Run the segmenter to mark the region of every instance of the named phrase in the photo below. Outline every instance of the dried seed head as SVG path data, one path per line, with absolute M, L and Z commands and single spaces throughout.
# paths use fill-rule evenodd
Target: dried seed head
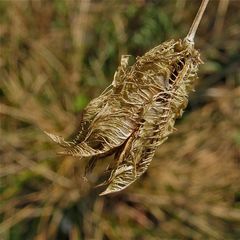
M 183 110 L 187 104 L 189 91 L 193 89 L 194 79 L 195 81 L 198 67 L 201 62 L 198 52 L 192 46 L 181 40 L 176 41 L 172 40 L 164 43 L 147 52 L 143 57 L 139 58 L 133 66 L 129 68 L 129 75 L 125 76 L 127 81 L 126 86 L 138 80 L 138 85 L 135 90 L 137 97 L 137 102 L 145 101 L 141 109 L 136 127 L 133 131 L 131 136 L 125 143 L 119 158 L 115 160 L 115 165 L 111 176 L 107 182 L 109 184 L 107 188 L 101 195 L 119 191 L 127 187 L 143 174 L 147 169 L 154 155 L 156 148 L 167 139 L 167 136 L 173 131 L 174 127 L 175 119 L 181 115 Z M 131 92 L 123 95 L 127 96 L 131 95 Z
M 87 174 L 92 171 L 98 160 L 107 155 L 116 154 L 108 170 L 111 170 L 110 178 L 102 184 L 108 184 L 107 188 L 101 195 L 119 191 L 127 187 L 143 174 L 147 169 L 153 158 L 156 148 L 166 140 L 168 136 L 174 129 L 175 119 L 181 116 L 184 109 L 187 105 L 189 93 L 192 89 L 197 76 L 198 67 L 201 62 L 199 52 L 195 49 L 191 41 L 187 38 L 184 40 L 173 40 L 167 41 L 152 49 L 143 56 L 137 58 L 134 65 L 128 67 L 128 60 L 129 56 L 122 56 L 121 63 L 116 72 L 112 84 L 97 98 L 91 101 L 84 111 L 83 119 L 81 125 L 81 130 L 73 141 L 66 141 L 62 138 L 52 134 L 47 133 L 51 139 L 60 145 L 65 149 L 63 153 L 75 156 L 84 157 L 91 157 L 86 167 L 85 172 Z

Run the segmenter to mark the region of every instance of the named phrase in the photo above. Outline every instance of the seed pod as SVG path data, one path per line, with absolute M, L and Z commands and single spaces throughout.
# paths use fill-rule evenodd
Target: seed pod
M 90 157 L 105 154 L 121 145 L 128 139 L 136 125 L 136 123 L 139 117 L 138 114 L 141 105 L 133 104 L 137 94 L 130 89 L 123 91 L 122 90 L 127 85 L 122 81 L 127 78 L 125 70 L 126 66 L 126 57 L 122 56 L 124 60 L 115 75 L 113 83 L 107 88 L 101 96 L 91 101 L 84 111 L 83 118 L 80 128 L 82 129 L 73 141 L 65 141 L 63 138 L 53 134 L 46 133 L 53 141 L 65 148 L 65 151 L 60 153 L 64 154 L 82 157 Z
M 174 129 L 175 120 L 182 115 L 183 109 L 187 106 L 189 93 L 192 89 L 197 76 L 198 67 L 201 62 L 199 53 L 194 47 L 193 39 L 198 25 L 209 0 L 203 0 L 198 13 L 188 34 L 184 40 L 173 40 L 167 41 L 159 45 L 148 52 L 143 56 L 137 58 L 135 64 L 128 66 L 128 60 L 129 56 L 123 56 L 121 60 L 121 64 L 115 74 L 112 84 L 105 90 L 103 94 L 89 103 L 84 112 L 80 133 L 71 141 L 66 141 L 62 138 L 52 134 L 47 133 L 51 138 L 55 142 L 62 146 L 66 150 L 62 153 L 80 157 L 91 157 L 85 169 L 86 175 L 92 171 L 97 161 L 103 157 L 108 155 L 115 154 L 115 157 L 107 170 L 111 171 L 110 178 L 102 184 L 108 184 L 107 188 L 101 195 L 119 191 L 127 187 L 143 174 L 147 169 L 153 158 L 156 148 L 166 140 L 168 136 Z
M 131 147 L 123 148 L 122 152 L 123 158 L 118 160 L 110 178 L 107 182 L 110 185 L 102 195 L 122 190 L 128 186 L 144 173 L 148 167 L 154 155 L 156 148 L 167 139 L 167 136 L 173 131 L 174 127 L 175 119 L 181 115 L 183 110 L 186 106 L 188 101 L 188 92 L 193 89 L 193 84 L 197 77 L 197 71 L 198 67 L 201 62 L 199 52 L 195 50 L 191 44 L 181 40 L 176 41 L 172 40 L 164 43 L 151 50 L 142 57 L 138 59 L 136 63 L 131 68 L 130 72 L 141 72 L 141 79 L 146 80 L 141 84 L 137 85 L 141 91 L 146 88 L 149 92 L 149 102 L 145 104 L 140 115 L 138 126 L 127 143 Z M 144 97 L 139 92 L 138 97 L 140 102 Z M 148 87 L 150 85 L 153 87 Z

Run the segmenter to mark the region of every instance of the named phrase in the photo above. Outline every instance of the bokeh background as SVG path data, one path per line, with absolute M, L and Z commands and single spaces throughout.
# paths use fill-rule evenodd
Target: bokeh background
M 182 38 L 186 35 L 201 1 L 195 0 L 142 0 L 136 1 L 100 0 L 0 0 L 0 111 L 1 125 L 0 150 L 0 240 L 7 240 L 77 240 L 81 239 L 92 240 L 132 239 L 141 240 L 170 239 L 240 239 L 240 24 L 240 0 L 212 0 L 209 4 L 196 37 L 196 48 L 200 50 L 205 64 L 201 66 L 195 92 L 191 94 L 189 104 L 182 119 L 176 121 L 177 130 L 159 149 L 146 174 L 138 181 L 122 192 L 102 197 L 98 197 L 99 189 L 94 188 L 94 184 L 101 175 L 105 161 L 100 164 L 87 183 L 82 179 L 85 162 L 76 158 L 59 156 L 55 153 L 60 149 L 42 132 L 46 130 L 67 137 L 71 136 L 78 131 L 82 110 L 91 99 L 99 95 L 111 81 L 122 54 L 141 55 L 163 41 L 173 38 Z

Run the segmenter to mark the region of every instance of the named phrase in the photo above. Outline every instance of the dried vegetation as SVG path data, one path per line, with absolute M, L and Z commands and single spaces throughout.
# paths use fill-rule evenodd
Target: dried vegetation
M 67 137 L 79 130 L 81 111 L 88 100 L 99 95 L 112 78 L 117 64 L 116 59 L 125 53 L 141 55 L 153 46 L 166 39 L 182 37 L 188 28 L 198 5 L 193 4 L 186 7 L 187 1 L 167 1 L 159 4 L 142 1 L 130 4 L 119 4 L 93 3 L 83 0 L 78 3 L 70 0 L 49 2 L 39 1 L 0 1 L 1 23 L 0 35 L 1 41 L 0 70 L 1 71 L 0 92 L 1 135 L 0 148 L 1 155 L 0 168 L 0 239 L 34 239 L 169 239 L 240 239 L 240 184 L 239 149 L 240 141 L 239 124 L 240 114 L 239 61 L 239 17 L 235 12 L 239 5 L 236 1 L 228 1 L 211 2 L 197 39 L 197 47 L 204 53 L 203 58 L 208 60 L 202 68 L 197 92 L 192 95 L 190 105 L 181 121 L 177 122 L 177 130 L 157 151 L 147 173 L 131 187 L 123 192 L 105 197 L 98 197 L 99 191 L 82 180 L 84 161 L 70 156 L 56 156 L 55 152 L 59 149 L 49 142 L 42 130 L 53 130 Z M 90 181 L 94 184 L 105 177 L 100 175 L 109 160 L 97 164 L 95 174 L 89 174 Z M 220 35 L 221 26 L 226 31 Z M 91 170 L 94 161 L 87 166 Z

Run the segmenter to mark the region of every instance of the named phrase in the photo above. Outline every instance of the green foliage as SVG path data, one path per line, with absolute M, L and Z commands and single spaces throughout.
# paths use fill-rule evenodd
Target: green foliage
M 86 96 L 82 94 L 83 95 L 77 95 L 75 99 L 73 105 L 74 105 L 74 109 L 77 113 L 78 112 L 84 109 L 88 103 L 89 101 L 90 100 L 86 97 L 88 96 Z

